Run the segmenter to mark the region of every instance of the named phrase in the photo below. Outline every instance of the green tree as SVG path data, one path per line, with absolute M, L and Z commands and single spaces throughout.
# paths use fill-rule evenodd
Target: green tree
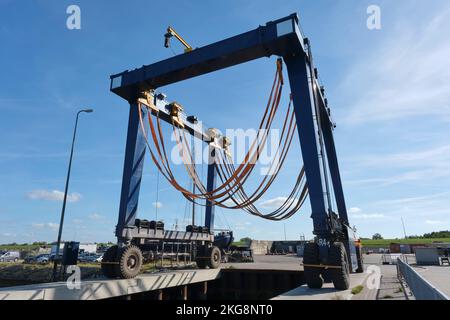
M 440 231 L 436 232 L 426 233 L 423 235 L 423 238 L 431 239 L 436 238 L 450 238 L 450 231 L 446 230 L 447 231 Z
M 375 233 L 372 237 L 373 240 L 382 240 L 383 238 L 380 233 Z

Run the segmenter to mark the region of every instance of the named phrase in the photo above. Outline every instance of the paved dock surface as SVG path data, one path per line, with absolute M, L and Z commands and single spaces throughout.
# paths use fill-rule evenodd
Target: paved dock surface
M 351 292 L 352 288 L 363 284 L 368 274 L 361 273 L 359 274 L 351 274 L 350 279 L 350 289 L 341 291 L 335 289 L 332 283 L 325 283 L 321 289 L 311 289 L 306 286 L 308 285 L 303 285 L 297 288 L 282 294 L 272 299 L 273 300 L 349 300 L 354 296 Z
M 31 285 L 0 288 L 0 300 L 16 299 L 25 300 L 87 300 L 102 299 L 149 291 L 214 280 L 220 278 L 221 269 L 189 269 L 187 270 L 170 270 L 143 274 L 134 279 L 99 279 L 82 281 L 79 289 L 69 289 L 66 282 L 48 283 Z M 401 286 L 397 278 L 395 265 L 381 265 L 381 254 L 364 255 L 365 269 L 378 268 L 381 277 L 376 278 L 376 288 L 374 288 L 374 279 L 370 273 L 351 274 L 351 284 L 349 290 L 341 291 L 335 290 L 332 283 L 324 284 L 322 289 L 310 289 L 304 285 L 279 295 L 272 299 L 281 300 L 345 300 L 408 299 L 407 294 L 401 291 Z M 259 255 L 254 257 L 255 263 L 228 263 L 222 265 L 222 269 L 230 268 L 237 270 L 257 270 L 266 271 L 270 270 L 303 271 L 302 259 L 294 255 Z M 416 270 L 430 282 L 446 294 L 450 296 L 450 266 L 431 266 L 423 267 L 417 266 Z M 363 290 L 356 294 L 352 294 L 351 290 L 359 285 L 363 286 Z
M 65 282 L 47 283 L 31 285 L 0 288 L 0 300 L 93 300 L 109 298 L 160 289 L 162 289 L 206 281 L 214 280 L 220 277 L 220 269 L 207 269 L 205 270 L 188 270 L 166 271 L 150 274 L 143 274 L 133 279 L 118 279 L 116 280 L 106 279 L 82 281 L 79 289 L 70 289 Z
M 430 283 L 438 289 L 443 293 L 449 297 L 450 297 L 450 266 L 446 265 L 440 266 L 421 266 L 413 265 L 415 271 L 416 271 Z

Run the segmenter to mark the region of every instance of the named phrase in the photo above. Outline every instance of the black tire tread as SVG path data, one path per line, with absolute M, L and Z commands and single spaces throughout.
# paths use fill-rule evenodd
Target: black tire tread
M 212 269 L 216 269 L 220 266 L 221 260 L 221 253 L 219 248 L 215 246 L 214 246 L 210 248 L 206 251 L 208 252 L 207 266 Z M 212 257 L 216 254 L 218 255 L 218 260 L 216 260 Z
M 316 289 L 320 289 L 323 285 L 323 280 L 321 276 L 321 269 L 317 268 L 304 266 L 304 275 L 305 281 L 309 288 Z M 319 246 L 315 243 L 306 243 L 304 247 L 303 262 L 305 264 L 316 264 L 316 265 L 320 264 L 319 255 Z
M 107 277 L 110 278 L 116 278 L 117 276 L 115 271 L 115 267 L 113 264 L 109 264 L 112 262 L 116 262 L 118 246 L 114 245 L 107 249 L 107 250 L 104 254 L 102 259 L 101 266 L 102 273 Z
M 199 247 L 195 258 L 196 263 L 198 268 L 201 269 L 205 269 L 207 266 L 206 254 L 207 248 L 202 246 L 203 247 Z
M 335 242 L 330 246 L 329 255 L 329 259 L 330 265 L 342 267 L 343 268 L 336 268 L 330 269 L 332 276 L 333 282 L 335 289 L 340 290 L 345 290 L 349 289 L 350 285 L 350 281 L 349 268 L 347 260 L 347 255 L 346 250 L 342 242 Z
M 130 245 L 119 249 L 118 262 L 120 262 L 116 265 L 116 272 L 119 277 L 124 279 L 128 279 L 136 277 L 139 273 L 143 263 L 143 257 L 140 248 L 134 245 Z M 126 265 L 127 256 L 131 254 L 129 253 L 134 253 L 137 257 L 137 268 L 134 270 L 129 270 Z

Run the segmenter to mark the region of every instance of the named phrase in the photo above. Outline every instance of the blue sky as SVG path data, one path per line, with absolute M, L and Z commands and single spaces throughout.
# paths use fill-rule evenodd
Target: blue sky
M 170 6 L 164 1 L 24 1 L 0 0 L 0 243 L 56 239 L 74 118 L 77 110 L 84 107 L 95 108 L 94 114 L 83 114 L 80 120 L 63 238 L 84 241 L 114 241 L 113 231 L 117 218 L 128 112 L 127 102 L 109 92 L 109 75 L 173 56 L 173 52 L 163 47 L 163 35 L 167 26 L 172 25 L 196 48 L 255 28 L 260 24 L 297 12 L 306 35 L 311 39 L 315 61 L 326 89 L 337 127 L 335 133 L 345 194 L 352 224 L 356 225 L 361 236 L 370 236 L 377 232 L 386 237 L 402 237 L 401 216 L 405 221 L 407 234 L 420 234 L 434 230 L 449 229 L 450 159 L 449 125 L 450 121 L 450 6 L 447 1 L 360 1 L 240 1 L 206 2 L 172 1 Z M 275 56 L 162 88 L 167 95 L 180 102 L 206 122 L 222 129 L 255 127 L 272 80 Z M 232 227 L 238 237 L 249 236 L 256 239 L 284 239 L 284 227 L 288 238 L 297 239 L 302 233 L 310 238 L 312 226 L 308 205 L 287 222 L 269 222 L 235 211 L 218 210 L 216 221 L 219 227 Z M 171 227 L 177 219 L 182 224 L 188 215 L 186 202 L 161 178 L 158 214 Z M 156 171 L 149 157 L 145 163 L 139 217 L 155 219 Z M 267 201 L 286 195 L 300 161 L 297 147 L 292 150 L 280 180 L 262 200 Z M 368 30 L 366 8 L 373 3 L 381 8 L 382 30 Z M 66 9 L 71 3 L 81 7 L 81 30 L 68 30 Z M 174 51 L 181 54 L 182 48 L 175 44 Z

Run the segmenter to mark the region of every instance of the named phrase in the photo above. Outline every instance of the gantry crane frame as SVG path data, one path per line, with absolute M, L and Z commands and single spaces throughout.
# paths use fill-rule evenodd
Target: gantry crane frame
M 341 179 L 333 134 L 334 127 L 324 90 L 318 80 L 318 72 L 313 63 L 310 41 L 302 35 L 297 14 L 292 14 L 286 17 L 270 22 L 253 30 L 134 70 L 122 72 L 111 76 L 110 90 L 129 102 L 130 109 L 120 205 L 118 222 L 116 230 L 119 246 L 127 246 L 135 231 L 134 221 L 136 217 L 143 164 L 146 146 L 139 124 L 137 101 L 141 94 L 164 86 L 253 60 L 274 55 L 283 58 L 287 68 L 303 161 L 309 192 L 313 224 L 313 233 L 316 237 L 314 247 L 307 250 L 309 255 L 317 249 L 317 258 L 305 258 L 305 276 L 310 287 L 319 287 L 317 277 L 329 278 L 328 270 L 334 270 L 330 260 L 335 243 L 343 243 L 345 260 L 337 269 L 341 269 L 343 274 L 357 270 L 360 257 L 356 255 L 355 246 L 349 234 L 349 222 Z M 212 232 L 214 224 L 214 207 L 210 202 L 205 213 L 205 225 Z M 214 165 L 208 165 L 207 191 L 213 190 L 216 178 Z M 334 196 L 337 212 L 332 211 L 332 192 Z M 329 175 L 332 187 L 329 186 Z M 186 128 L 192 132 L 193 128 Z

